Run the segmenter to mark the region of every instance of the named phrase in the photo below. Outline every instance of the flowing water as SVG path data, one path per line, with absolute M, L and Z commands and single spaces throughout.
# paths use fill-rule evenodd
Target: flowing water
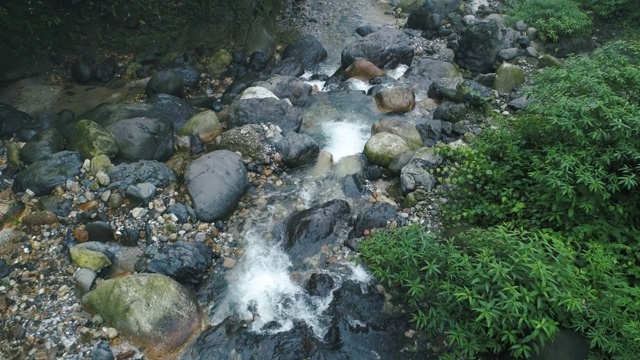
M 266 198 L 269 204 L 262 210 L 257 209 L 243 219 L 229 219 L 229 231 L 245 251 L 233 268 L 213 275 L 199 293 L 200 301 L 206 303 L 212 327 L 204 332 L 185 353 L 184 359 L 300 359 L 309 357 L 316 359 L 401 359 L 426 358 L 422 355 L 401 353 L 408 345 L 402 341 L 407 322 L 406 316 L 389 317 L 383 314 L 384 297 L 375 291 L 370 276 L 362 266 L 357 266 L 348 258 L 354 254 L 342 245 L 349 231 L 347 224 L 336 224 L 336 240 L 318 255 L 302 260 L 294 260 L 283 250 L 282 239 L 275 230 L 284 218 L 296 210 L 307 208 L 335 199 L 346 199 L 351 207 L 351 214 L 356 214 L 368 204 L 368 197 L 346 198 L 341 187 L 342 176 L 360 171 L 360 155 L 371 133 L 371 125 L 384 116 L 376 108 L 373 98 L 365 94 L 370 85 L 356 80 L 348 90 L 322 91 L 315 95 L 313 104 L 303 110 L 304 120 L 302 132 L 312 136 L 331 157 L 313 166 L 288 172 L 285 186 L 249 195 L 248 204 L 258 198 Z M 375 0 L 356 0 L 348 2 L 310 0 L 303 3 L 300 12 L 313 21 L 304 21 L 299 31 L 303 34 L 312 34 L 325 46 L 329 55 L 327 60 L 312 72 L 330 75 L 339 67 L 340 53 L 345 46 L 358 38 L 355 29 L 362 24 L 390 25 L 396 20 L 387 12 L 392 8 L 387 2 Z M 330 277 L 327 290 L 320 294 L 311 294 L 305 286 L 311 277 Z M 407 68 L 403 67 L 390 72 L 390 76 L 399 78 Z M 322 82 L 309 82 L 322 89 Z M 308 79 L 311 73 L 307 73 L 302 79 Z

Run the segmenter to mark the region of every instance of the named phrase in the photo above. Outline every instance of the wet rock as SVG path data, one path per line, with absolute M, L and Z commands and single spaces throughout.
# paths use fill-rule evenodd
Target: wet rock
M 178 131 L 178 135 L 183 136 L 196 136 L 203 142 L 209 142 L 219 135 L 223 132 L 223 128 L 215 112 L 210 110 L 208 110 L 191 117 Z
M 305 71 L 302 63 L 298 59 L 291 57 L 292 58 L 287 58 L 283 60 L 276 65 L 271 69 L 271 74 L 273 74 L 285 76 L 289 76 L 297 78 L 303 75 Z
M 110 158 L 113 158 L 119 151 L 117 143 L 113 135 L 96 123 L 90 120 L 80 120 L 75 126 L 74 134 L 70 144 L 70 149 L 78 152 L 83 159 L 91 159 L 99 155 L 105 155 Z
M 118 155 L 124 159 L 132 161 L 141 160 L 151 160 L 166 161 L 174 152 L 174 147 L 173 124 L 162 119 L 142 117 L 118 120 L 105 128 L 114 136 L 119 149 Z
M 407 144 L 412 151 L 423 146 L 423 142 L 420 134 L 413 123 L 402 119 L 395 119 L 385 118 L 387 119 L 382 119 L 374 123 L 371 130 L 372 134 L 383 132 L 386 132 L 400 136 Z
M 435 177 L 431 172 L 441 165 L 443 160 L 440 156 L 436 155 L 432 149 L 428 148 L 423 148 L 418 150 L 408 164 L 402 168 L 400 178 L 401 190 L 405 195 L 419 188 L 430 192 L 434 187 L 436 183 Z
M 249 70 L 257 72 L 261 72 L 266 69 L 269 63 L 270 59 L 268 55 L 261 51 L 255 51 L 250 55 L 247 66 Z
M 204 65 L 205 65 L 209 73 L 215 78 L 217 78 L 224 73 L 227 68 L 232 62 L 233 59 L 231 55 L 227 50 L 221 49 L 216 52 L 207 59 Z
M 524 84 L 526 80 L 526 76 L 524 71 L 521 67 L 505 62 L 496 70 L 496 75 L 493 87 L 496 90 L 502 93 L 509 93 L 517 86 Z
M 391 163 L 396 156 L 411 151 L 411 149 L 404 139 L 397 135 L 386 132 L 381 132 L 373 135 L 367 142 L 364 149 L 364 154 L 370 163 L 386 167 Z
M 305 287 L 306 292 L 310 295 L 314 296 L 318 296 L 324 298 L 330 294 L 333 289 L 335 283 L 331 275 L 323 273 L 316 273 L 312 274 Z
M 312 86 L 295 77 L 278 75 L 277 76 L 273 76 L 266 80 L 256 82 L 252 85 L 263 87 L 271 91 L 280 99 L 289 99 L 294 106 L 299 107 L 303 107 L 308 105 L 310 101 L 312 89 Z
M 306 35 L 306 36 L 291 43 L 285 48 L 282 54 L 282 59 L 293 58 L 301 62 L 305 69 L 311 69 L 327 57 L 327 52 L 320 42 L 312 35 Z
M 304 165 L 316 159 L 319 153 L 319 147 L 313 138 L 308 135 L 291 132 L 285 134 L 284 138 L 276 144 L 276 148 L 282 156 L 282 162 L 289 167 L 296 167 Z
M 234 82 L 226 89 L 222 97 L 222 104 L 231 104 L 238 96 L 240 94 L 254 83 L 259 78 L 259 74 L 254 72 L 249 72 L 235 78 Z
M 177 177 L 175 173 L 163 163 L 155 161 L 142 160 L 137 162 L 126 164 L 121 164 L 111 169 L 108 174 L 111 180 L 110 189 L 117 188 L 124 191 L 130 186 L 135 184 L 148 182 L 158 187 L 165 187 L 171 183 L 177 182 Z
M 457 86 L 456 97 L 457 102 L 463 102 L 476 107 L 481 108 L 486 105 L 490 105 L 494 98 L 493 91 L 489 88 L 471 80 L 466 80 Z
M 28 124 L 32 122 L 32 119 L 30 115 L 24 112 L 18 110 L 7 104 L 0 103 L 0 137 L 3 139 L 7 139 L 11 137 L 20 130 L 24 128 Z
M 26 215 L 22 219 L 22 224 L 29 226 L 38 226 L 50 224 L 54 224 L 58 223 L 58 219 L 55 213 L 48 211 L 37 211 Z
M 499 51 L 511 47 L 517 37 L 517 32 L 510 28 L 506 28 L 495 21 L 487 20 L 471 24 L 462 32 L 458 42 L 459 46 L 455 52 L 455 60 L 457 64 L 470 71 L 476 73 L 486 73 L 492 71 Z
M 356 30 L 356 33 L 362 37 L 364 37 L 372 33 L 379 31 L 381 28 L 380 26 L 368 25 L 361 25 L 363 26 L 359 26 Z
M 180 223 L 187 223 L 189 220 L 189 215 L 190 215 L 185 205 L 180 203 L 177 203 L 172 205 L 168 206 L 166 211 L 168 214 L 172 214 L 175 215 Z
M 200 72 L 193 67 L 186 65 L 188 66 L 177 67 L 172 70 L 176 72 L 182 76 L 183 86 L 190 88 L 195 88 L 197 85 L 200 78 Z
M 112 262 L 107 255 L 99 251 L 93 250 L 83 246 L 83 244 L 72 247 L 69 249 L 69 253 L 72 260 L 75 265 L 81 268 L 84 268 L 96 272 L 100 272 L 102 269 L 112 265 Z
M 346 47 L 341 54 L 341 63 L 344 70 L 358 58 L 363 58 L 371 62 L 381 69 L 392 69 L 398 67 L 398 65 L 403 64 L 410 66 L 414 56 L 414 51 L 411 45 L 409 36 L 400 30 L 388 28 L 384 28 L 376 32 L 370 34 L 361 39 L 357 40 Z
M 104 341 L 100 341 L 91 351 L 91 360 L 114 360 L 114 357 L 109 346 L 108 342 Z
M 438 101 L 444 100 L 453 101 L 457 101 L 456 97 L 457 87 L 464 81 L 458 77 L 457 79 L 450 79 L 452 80 L 442 79 L 436 80 L 431 83 L 428 90 L 428 97 Z
M 0 279 L 8 276 L 13 270 L 13 266 L 8 264 L 7 263 L 4 259 L 0 258 Z
M 431 0 L 425 2 L 410 13 L 407 22 L 407 27 L 420 30 L 438 30 L 441 24 L 441 20 L 448 16 L 449 13 L 458 11 L 462 3 L 462 0 Z
M 131 200 L 133 204 L 144 205 L 148 204 L 154 197 L 156 193 L 156 187 L 153 183 L 145 182 L 129 186 L 125 192 L 126 197 Z
M 417 125 L 416 127 L 420 134 L 423 140 L 424 145 L 429 147 L 436 145 L 440 141 L 447 143 L 458 139 L 454 136 L 452 123 L 444 121 L 438 120 L 426 120 L 425 123 Z
M 383 89 L 374 96 L 379 110 L 385 113 L 403 113 L 409 111 L 415 107 L 415 94 L 413 89 L 396 87 L 397 88 L 391 88 Z
M 365 173 L 366 178 L 371 181 L 375 181 L 381 178 L 383 169 L 382 167 L 375 165 L 371 165 L 366 168 Z
M 118 68 L 118 66 L 115 60 L 111 58 L 109 58 L 100 63 L 97 67 L 95 73 L 95 77 L 103 83 L 106 83 L 112 80 L 114 77 Z
M 240 156 L 227 150 L 217 150 L 200 157 L 187 166 L 184 176 L 188 191 L 193 201 L 197 218 L 202 221 L 209 222 L 222 219 L 228 215 L 235 209 L 240 198 L 248 186 L 247 172 Z
M 88 232 L 90 241 L 107 242 L 113 240 L 111 227 L 109 223 L 104 221 L 94 221 L 86 224 L 85 229 Z
M 20 153 L 20 157 L 27 165 L 38 161 L 47 159 L 53 154 L 63 150 L 64 148 L 64 139 L 60 131 L 54 128 L 49 128 L 41 131 L 36 134 L 25 144 Z
M 81 84 L 85 84 L 93 78 L 95 74 L 93 69 L 90 64 L 83 59 L 79 58 L 72 64 L 71 71 L 72 76 L 75 81 Z
M 258 86 L 251 86 L 243 91 L 238 100 L 255 99 L 271 98 L 276 99 L 280 99 L 273 92 L 268 89 L 264 87 Z
M 468 110 L 465 104 L 457 104 L 449 101 L 445 101 L 440 104 L 436 109 L 433 114 L 433 119 L 437 119 L 442 120 L 449 122 L 454 123 L 458 122 L 464 119 L 464 118 L 468 112 Z
M 120 334 L 145 350 L 150 357 L 157 357 L 172 352 L 184 344 L 201 326 L 202 321 L 198 306 L 191 294 L 177 282 L 166 276 L 157 274 L 135 274 L 104 281 L 94 290 L 82 297 L 82 303 L 85 309 L 91 314 L 100 314 L 104 319 L 105 323 L 117 329 Z
M 15 179 L 13 185 L 13 191 L 17 193 L 25 191 L 29 189 L 39 196 L 48 194 L 58 185 L 63 184 L 66 180 L 75 176 L 79 175 L 82 165 L 82 160 L 77 152 L 67 151 L 63 151 L 54 154 L 48 159 L 35 162 L 30 165 L 25 169 L 21 171 Z
M 90 170 L 91 175 L 96 176 L 99 172 L 103 172 L 107 173 L 113 168 L 113 164 L 111 162 L 110 158 L 106 155 L 99 155 L 91 159 Z
M 271 98 L 265 98 L 261 99 L 249 99 L 236 101 L 229 107 L 227 117 L 227 123 L 229 128 L 238 127 L 249 124 L 271 123 L 280 127 L 283 132 L 293 131 L 298 132 L 302 124 L 302 115 L 300 111 L 285 100 L 279 100 Z
M 498 52 L 497 56 L 499 60 L 506 61 L 510 61 L 521 55 L 523 53 L 522 49 L 511 47 L 512 48 L 503 49 Z
M 262 154 L 262 146 L 259 134 L 253 128 L 251 125 L 245 125 L 239 128 L 235 128 L 225 131 L 218 139 L 218 148 L 241 153 L 243 157 L 247 157 L 253 159 L 259 159 Z
M 178 97 L 166 94 L 156 94 L 147 98 L 146 103 L 152 105 L 154 109 L 156 109 L 166 115 L 168 119 L 172 121 L 175 129 L 178 129 L 184 125 L 186 121 L 196 114 L 196 110 L 188 103 L 184 100 Z
M 337 222 L 350 213 L 350 206 L 345 200 L 333 200 L 319 206 L 296 212 L 287 217 L 283 222 L 284 229 L 283 233 L 284 237 L 283 241 L 285 249 L 293 259 L 302 259 L 314 255 L 319 252 L 322 245 L 334 241 L 336 237 L 334 232 Z
M 374 78 L 378 77 L 382 77 L 386 76 L 386 72 L 377 67 L 376 65 L 369 61 L 365 59 L 361 58 L 355 58 L 354 62 L 345 69 L 345 73 L 347 77 L 359 79 L 364 81 L 368 81 Z
M 369 230 L 377 228 L 383 228 L 387 227 L 387 223 L 395 218 L 398 208 L 386 202 L 377 202 L 372 205 L 358 214 L 354 227 L 349 234 L 349 238 L 362 237 L 364 234 L 365 230 Z
M 352 174 L 346 176 L 341 183 L 343 191 L 346 197 L 353 198 L 359 198 L 363 196 L 369 192 L 365 185 L 364 177 L 359 174 Z
M 202 243 L 194 243 L 179 241 L 174 244 L 168 245 L 161 249 L 159 253 L 147 264 L 147 272 L 166 275 L 183 284 L 197 284 L 202 281 L 209 268 L 212 264 L 213 258 L 211 249 Z
M 415 153 L 415 152 L 411 151 L 399 155 L 394 158 L 387 168 L 389 172 L 395 176 L 399 176 L 403 167 L 407 165 Z
M 160 70 L 156 75 L 151 77 L 146 86 L 145 92 L 148 97 L 156 94 L 167 94 L 182 97 L 184 94 L 182 73 L 171 69 Z
M 565 66 L 563 62 L 559 59 L 553 56 L 548 54 L 545 54 L 538 59 L 538 64 L 539 68 L 551 67 L 560 68 L 564 68 Z

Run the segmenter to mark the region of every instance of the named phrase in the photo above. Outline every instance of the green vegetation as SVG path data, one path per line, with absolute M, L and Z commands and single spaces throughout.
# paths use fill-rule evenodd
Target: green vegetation
M 591 31 L 591 19 L 585 12 L 581 11 L 579 4 L 572 0 L 508 0 L 507 2 L 512 8 L 507 12 L 511 17 L 517 20 L 523 20 L 531 26 L 535 27 L 538 31 L 538 35 L 541 39 L 546 40 L 557 41 L 562 38 L 573 36 L 584 35 Z
M 581 4 L 588 10 L 595 12 L 597 15 L 605 18 L 616 17 L 620 19 L 638 19 L 640 16 L 640 11 L 636 0 L 580 0 Z
M 486 130 L 468 147 L 439 146 L 436 151 L 447 160 L 436 173 L 447 202 L 441 205 L 443 220 L 448 226 L 469 225 L 478 227 L 448 240 L 415 227 L 377 233 L 362 244 L 362 257 L 377 277 L 389 285 L 399 287 L 413 310 L 415 326 L 433 335 L 444 334 L 451 348 L 443 358 L 490 358 L 507 353 L 517 358 L 525 358 L 542 343 L 549 340 L 559 327 L 571 328 L 584 335 L 591 347 L 590 359 L 635 359 L 640 351 L 640 235 L 640 102 L 640 41 L 625 41 L 606 45 L 591 55 L 580 55 L 568 60 L 565 68 L 547 68 L 534 75 L 535 87 L 528 94 L 533 103 L 511 120 L 504 119 L 498 128 Z

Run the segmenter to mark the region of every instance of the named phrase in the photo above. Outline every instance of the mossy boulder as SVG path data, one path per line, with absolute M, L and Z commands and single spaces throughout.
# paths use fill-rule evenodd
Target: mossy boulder
M 75 133 L 71 142 L 70 147 L 73 150 L 77 151 L 83 159 L 91 159 L 99 155 L 105 155 L 111 158 L 115 157 L 118 152 L 118 147 L 115 139 L 109 132 L 95 122 L 93 121 L 84 119 L 79 121 L 75 127 Z
M 211 73 L 214 78 L 220 77 L 231 63 L 233 59 L 231 54 L 225 49 L 221 49 L 216 52 L 207 59 L 204 65 L 206 66 L 207 70 Z
M 410 147 L 402 137 L 388 132 L 381 132 L 373 135 L 367 142 L 364 149 L 364 154 L 369 161 L 373 164 L 385 167 L 389 166 L 395 157 L 407 152 L 412 151 Z
M 525 72 L 521 67 L 505 62 L 500 65 L 500 66 L 497 70 L 493 88 L 501 93 L 509 93 L 517 86 L 524 84 L 526 80 Z
M 104 254 L 102 252 L 89 249 L 85 247 L 79 246 L 75 246 L 69 249 L 70 256 L 74 264 L 79 267 L 91 270 L 96 272 L 100 272 L 104 268 L 112 264 L 111 260 Z
M 185 136 L 198 136 L 202 142 L 209 142 L 222 133 L 223 128 L 215 112 L 208 110 L 197 114 L 192 117 L 182 126 L 178 132 L 178 135 Z
M 253 159 L 259 159 L 262 153 L 262 144 L 260 141 L 260 137 L 256 130 L 250 125 L 245 125 L 241 127 L 231 129 L 225 132 L 219 137 L 218 148 L 241 153 L 243 157 L 247 157 Z
M 372 134 L 383 132 L 391 133 L 400 136 L 413 151 L 423 146 L 422 138 L 414 124 L 408 121 L 399 119 L 382 119 L 372 124 Z
M 202 327 L 203 321 L 200 309 L 195 299 L 184 287 L 174 280 L 164 275 L 156 274 L 134 274 L 128 276 L 107 280 L 102 283 L 94 290 L 85 295 L 82 300 L 85 310 L 91 314 L 100 314 L 108 325 L 116 328 L 121 335 L 142 348 L 150 358 L 171 354 L 181 346 Z

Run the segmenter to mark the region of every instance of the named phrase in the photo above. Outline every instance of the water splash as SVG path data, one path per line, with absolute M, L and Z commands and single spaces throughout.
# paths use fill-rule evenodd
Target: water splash
M 371 125 L 368 123 L 356 121 L 332 121 L 321 124 L 321 130 L 325 137 L 326 141 L 324 145 L 326 150 L 330 152 L 333 156 L 334 164 L 342 158 L 362 152 L 366 143 L 370 137 Z

